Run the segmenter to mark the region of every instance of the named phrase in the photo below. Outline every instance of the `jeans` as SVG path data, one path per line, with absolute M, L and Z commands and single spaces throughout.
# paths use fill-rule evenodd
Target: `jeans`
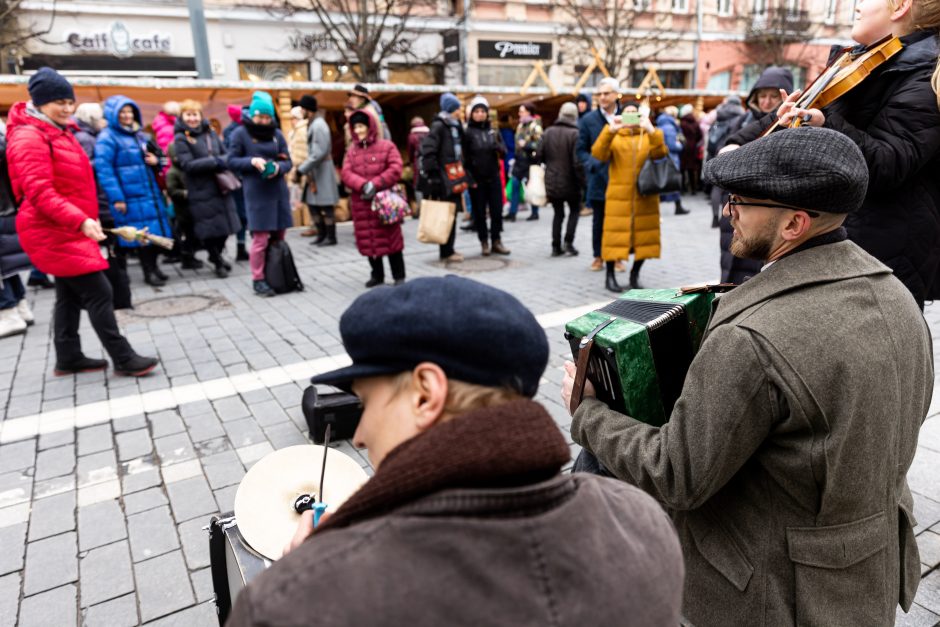
M 582 449 L 573 465 L 572 472 L 583 472 L 608 477 L 615 477 L 593 454 L 585 449 Z
M 495 242 L 501 240 L 502 224 L 502 191 L 499 179 L 493 180 L 482 180 L 477 182 L 477 187 L 470 189 L 471 202 L 474 208 L 473 213 L 474 222 L 480 242 L 485 243 L 491 240 Z M 487 226 L 487 209 L 489 210 L 490 224 L 489 230 Z
M 134 351 L 120 332 L 115 318 L 112 300 L 113 298 L 111 285 L 103 272 L 99 271 L 74 277 L 56 277 L 55 284 L 56 298 L 53 323 L 54 329 L 54 341 L 58 364 L 63 366 L 73 363 L 83 357 L 80 339 L 78 332 L 82 307 L 87 310 L 91 323 L 103 346 L 115 365 L 120 365 L 135 356 Z
M 580 194 L 574 194 L 567 199 L 561 198 L 555 198 L 549 199 L 554 209 L 554 215 L 552 229 L 552 244 L 553 248 L 561 248 L 561 230 L 564 219 L 564 208 L 566 201 L 569 208 L 567 224 L 565 231 L 564 244 L 572 244 L 574 240 L 580 209 Z
M 405 268 L 403 256 L 403 252 L 399 251 L 388 255 L 389 263 L 394 280 L 403 280 L 405 277 Z M 380 281 L 384 281 L 384 267 L 381 255 L 376 257 L 368 257 L 372 273 L 372 277 Z
M 273 233 L 278 239 L 283 239 L 285 230 L 275 231 L 276 232 L 262 231 L 252 231 L 252 239 L 249 251 L 249 263 L 252 275 L 252 279 L 256 281 L 264 280 L 265 276 L 265 263 L 266 251 L 270 237 Z
M 605 208 L 606 200 L 592 200 L 591 204 L 593 212 L 592 237 L 593 254 L 595 258 L 601 257 L 601 249 Z
M 0 280 L 0 310 L 14 308 L 25 296 L 25 288 L 21 279 L 18 273 L 4 279 Z

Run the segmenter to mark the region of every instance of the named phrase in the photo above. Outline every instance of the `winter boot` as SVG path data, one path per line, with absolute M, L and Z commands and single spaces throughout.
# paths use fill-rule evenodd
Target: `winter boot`
M 333 246 L 337 245 L 336 232 L 336 224 L 325 225 L 326 234 L 326 238 L 321 242 L 316 245 L 320 246 Z
M 244 242 L 238 242 L 237 245 L 236 261 L 249 261 L 249 256 Z
M 320 245 L 326 240 L 327 236 L 327 226 L 322 216 L 318 216 L 316 223 L 317 236 L 311 243 L 311 245 Z
M 25 333 L 27 329 L 27 324 L 20 316 L 15 306 L 7 309 L 0 310 L 0 338 Z
M 578 256 L 579 252 L 573 245 L 572 243 L 566 243 L 564 247 L 564 251 L 565 255 L 570 256 Z
M 616 279 L 614 266 L 614 262 L 607 262 L 606 269 L 605 288 L 611 292 L 622 293 L 624 290 L 618 283 Z
M 561 247 L 560 245 L 553 245 L 552 248 L 551 256 L 554 257 L 558 257 L 563 256 L 564 252 Z
M 481 250 L 482 256 L 487 257 L 485 256 L 490 256 L 491 252 L 491 249 L 489 243 L 485 241 L 481 241 Z
M 630 272 L 630 285 L 631 289 L 642 289 L 642 285 L 638 281 L 640 270 L 645 260 L 636 260 L 633 265 Z
M 26 298 L 22 298 L 17 304 L 15 308 L 20 317 L 28 326 L 32 326 L 35 321 L 34 316 L 30 308 Z
M 502 244 L 501 240 L 493 240 L 491 248 L 492 252 L 499 255 L 508 255 L 512 252 Z
M 682 206 L 681 200 L 675 200 L 675 215 L 686 215 L 690 213 L 690 211 L 686 209 Z

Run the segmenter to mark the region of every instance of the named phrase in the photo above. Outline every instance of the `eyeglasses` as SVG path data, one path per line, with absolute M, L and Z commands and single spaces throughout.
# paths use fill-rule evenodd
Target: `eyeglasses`
M 758 207 L 765 207 L 779 209 L 787 209 L 806 212 L 805 213 L 811 217 L 817 218 L 821 215 L 817 212 L 811 211 L 798 207 L 787 205 L 747 201 L 743 201 L 740 196 L 734 194 L 730 194 L 727 204 L 731 207 L 741 206 L 739 205 Z

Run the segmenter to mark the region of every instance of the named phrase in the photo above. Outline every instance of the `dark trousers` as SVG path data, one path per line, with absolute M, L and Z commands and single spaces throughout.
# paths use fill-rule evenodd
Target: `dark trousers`
M 83 356 L 80 339 L 78 332 L 82 307 L 87 310 L 91 323 L 102 344 L 114 364 L 118 365 L 127 361 L 136 354 L 120 332 L 114 314 L 111 285 L 103 273 L 99 271 L 74 277 L 57 277 L 55 282 L 56 298 L 54 309 L 54 340 L 57 358 L 57 364 L 66 365 L 73 363 Z
M 454 246 L 455 241 L 457 220 L 455 216 L 447 242 L 439 246 L 440 250 L 439 255 L 440 259 L 444 259 L 453 255 L 455 251 Z M 459 195 L 453 195 L 440 199 L 444 202 L 454 203 L 456 208 L 456 214 L 459 215 L 462 203 Z
M 25 288 L 19 274 L 14 274 L 11 276 L 0 280 L 0 310 L 14 308 L 25 296 Z
M 473 209 L 473 217 L 479 240 L 483 243 L 490 241 L 500 241 L 502 229 L 502 190 L 498 179 L 492 180 L 486 179 L 477 182 L 477 187 L 470 189 L 471 202 Z M 487 209 L 490 217 L 490 225 L 487 229 Z
M 567 198 L 551 198 L 550 202 L 554 210 L 554 215 L 552 229 L 552 244 L 553 248 L 560 248 L 561 244 L 561 230 L 564 219 L 564 208 L 566 201 L 569 208 L 568 218 L 564 238 L 564 244 L 572 244 L 574 240 L 580 209 L 580 193 L 577 193 Z
M 151 244 L 149 245 L 138 247 L 138 258 L 145 278 L 157 269 L 157 258 L 159 254 L 159 250 L 157 246 Z
M 593 254 L 595 258 L 601 257 L 601 249 L 603 230 L 605 208 L 606 200 L 591 200 L 591 206 L 593 211 L 592 238 Z
M 223 237 L 207 238 L 202 241 L 203 245 L 207 251 L 210 262 L 216 265 L 221 264 L 221 254 L 225 247 L 227 236 L 221 236 Z
M 317 206 L 308 204 L 308 206 L 311 216 L 315 221 L 319 221 L 319 219 L 323 219 L 325 224 L 330 225 L 334 224 L 335 220 L 334 213 L 335 207 L 331 205 L 327 206 Z
M 400 280 L 405 278 L 405 268 L 402 250 L 401 251 L 388 255 L 389 263 L 393 279 Z M 368 257 L 372 273 L 372 277 L 380 281 L 384 280 L 383 256 Z
M 237 233 L 237 243 L 244 244 L 246 240 L 247 216 L 244 195 L 244 190 L 240 188 L 231 192 L 235 205 L 237 214 L 240 220 L 241 227 Z

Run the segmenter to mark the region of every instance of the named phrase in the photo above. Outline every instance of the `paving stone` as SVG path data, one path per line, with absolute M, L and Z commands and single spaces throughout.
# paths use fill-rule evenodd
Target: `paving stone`
M 896 611 L 896 627 L 936 627 L 940 622 L 940 615 L 936 614 L 927 610 L 916 603 L 912 605 L 910 612 L 906 613 L 902 611 L 899 605 Z
M 113 480 L 118 477 L 118 469 L 114 451 L 110 447 L 106 450 L 78 458 L 78 467 L 77 471 L 78 479 L 78 486 L 82 487 Z
M 212 578 L 211 568 L 205 568 L 191 573 L 190 577 L 195 593 L 197 603 L 201 603 L 205 601 L 214 600 L 214 588 Z M 0 580 L 0 589 L 2 589 L 2 580 Z
M 194 442 L 199 442 L 226 435 L 220 422 L 214 414 L 204 414 L 196 418 L 187 419 L 188 432 L 190 439 Z
M 75 440 L 75 430 L 70 428 L 41 434 L 39 437 L 38 450 L 43 451 L 47 449 L 56 448 L 67 445 L 74 444 Z
M 34 466 L 36 459 L 36 439 L 31 439 L 0 446 L 0 474 L 6 473 L 12 471 L 25 469 Z
M 133 559 L 136 562 L 148 559 L 174 550 L 179 548 L 179 542 L 173 521 L 168 507 L 162 506 L 144 512 L 128 516 L 127 523 Z
M 75 532 L 69 532 L 27 544 L 24 590 L 24 594 L 28 596 L 66 584 L 77 580 L 77 549 Z
M 16 625 L 16 619 L 19 608 L 20 585 L 21 581 L 21 575 L 19 572 L 0 577 L 0 625 L 7 626 L 11 626 Z M 209 584 L 211 590 L 211 575 L 210 573 Z M 204 583 L 200 579 L 200 585 L 204 587 Z M 196 580 L 194 575 L 194 584 Z
M 203 516 L 217 512 L 216 506 L 210 490 L 205 478 L 201 476 L 197 476 L 167 485 L 166 488 L 175 519 L 179 521 L 186 521 L 198 516 Z
M 249 418 L 222 423 L 225 430 L 231 443 L 235 448 L 239 448 L 268 441 L 266 437 L 256 421 Z
M 216 490 L 213 492 L 218 508 L 218 512 L 221 514 L 225 514 L 233 512 L 234 508 L 234 502 L 238 487 L 237 485 L 229 486 L 228 487 Z
M 166 615 L 192 605 L 195 600 L 180 550 L 134 564 L 137 584 L 137 593 L 142 621 L 146 622 Z M 188 626 L 201 623 L 189 622 Z
M 0 575 L 4 575 L 11 572 L 21 570 L 24 564 L 24 557 L 26 542 L 27 524 L 23 522 L 0 528 L 0 563 Z
M 76 494 L 74 490 L 66 493 L 35 500 L 32 504 L 28 538 L 30 542 L 76 529 L 75 517 L 76 503 Z
M 137 430 L 120 433 L 116 436 L 120 461 L 128 461 L 132 459 L 150 454 L 152 450 L 152 441 L 150 435 L 146 429 L 137 429 Z
M 162 466 L 164 466 L 196 458 L 196 454 L 188 435 L 185 433 L 178 433 L 154 440 L 155 447 Z
M 87 608 L 83 612 L 83 627 L 133 627 L 139 624 L 136 600 L 134 593 Z
M 206 458 L 210 458 L 220 453 L 233 450 L 232 445 L 226 437 L 220 437 L 210 440 L 204 441 L 194 445 L 197 456 L 205 463 Z
M 169 485 L 173 483 L 194 477 L 203 475 L 203 469 L 199 460 L 193 459 L 166 466 L 161 467 L 161 473 L 163 477 L 164 484 Z
M 76 624 L 76 597 L 77 591 L 75 585 L 67 585 L 28 597 L 23 600 L 21 606 L 18 627 L 48 627 L 52 625 L 69 625 Z
M 158 467 L 146 458 L 140 458 L 121 465 L 122 475 L 122 491 L 124 495 L 160 485 L 162 481 Z
M 252 464 L 274 450 L 269 442 L 265 441 L 260 443 L 240 448 L 236 450 L 239 457 L 248 470 Z
M 176 411 L 164 411 L 149 415 L 149 419 L 153 438 L 159 438 L 184 431 L 185 427 L 180 417 Z
M 119 479 L 114 479 L 104 482 L 79 488 L 77 502 L 79 508 L 110 500 L 120 498 L 121 490 Z
M 208 522 L 208 517 L 202 516 L 178 525 L 178 531 L 187 566 L 191 570 L 202 568 L 210 565 L 208 536 L 208 532 L 202 529 Z
M 213 490 L 232 485 L 237 485 L 245 475 L 245 470 L 244 466 L 234 451 L 228 451 L 202 459 L 205 474 L 210 486 Z
M 915 534 L 919 534 L 925 529 L 929 528 L 940 522 L 940 503 L 920 494 L 914 493 L 914 515 L 917 522 L 915 529 Z
M 131 494 L 123 496 L 124 510 L 127 515 L 131 515 L 169 504 L 161 488 L 155 487 Z
M 79 546 L 83 552 L 96 547 L 105 545 L 127 537 L 124 514 L 117 500 L 110 500 L 79 508 L 78 514 L 79 526 Z
M 38 453 L 36 461 L 36 469 L 34 477 L 36 481 L 62 476 L 73 472 L 75 468 L 75 451 L 73 445 L 67 445 L 42 451 Z
M 277 401 L 266 401 L 261 403 L 255 403 L 248 406 L 256 422 L 262 426 L 267 426 L 285 422 L 291 420 Z
M 934 570 L 921 580 L 917 593 L 914 601 L 926 609 L 935 614 L 940 615 L 940 570 Z
M 112 544 L 93 549 L 83 556 L 80 561 L 81 585 L 81 606 L 86 607 L 109 600 L 134 591 L 134 583 L 132 575 L 128 544 L 126 539 Z
M 147 422 L 144 414 L 141 413 L 137 414 L 118 417 L 112 420 L 112 427 L 115 433 L 127 432 L 140 429 L 147 427 Z
M 295 426 L 293 422 L 287 422 L 270 426 L 265 428 L 264 432 L 275 449 L 285 448 L 289 446 L 309 444 L 310 443 L 302 432 Z
M 109 424 L 102 424 L 78 430 L 78 452 L 79 456 L 83 456 L 104 451 L 112 450 L 114 446 L 111 429 Z
M 250 417 L 251 413 L 248 408 L 239 397 L 233 396 L 213 401 L 213 404 L 215 412 L 221 420 L 225 422 L 242 418 Z
M 201 414 L 212 413 L 213 409 L 212 404 L 207 400 L 201 400 L 180 405 L 179 408 L 180 415 L 185 419 L 192 416 L 196 416 Z

